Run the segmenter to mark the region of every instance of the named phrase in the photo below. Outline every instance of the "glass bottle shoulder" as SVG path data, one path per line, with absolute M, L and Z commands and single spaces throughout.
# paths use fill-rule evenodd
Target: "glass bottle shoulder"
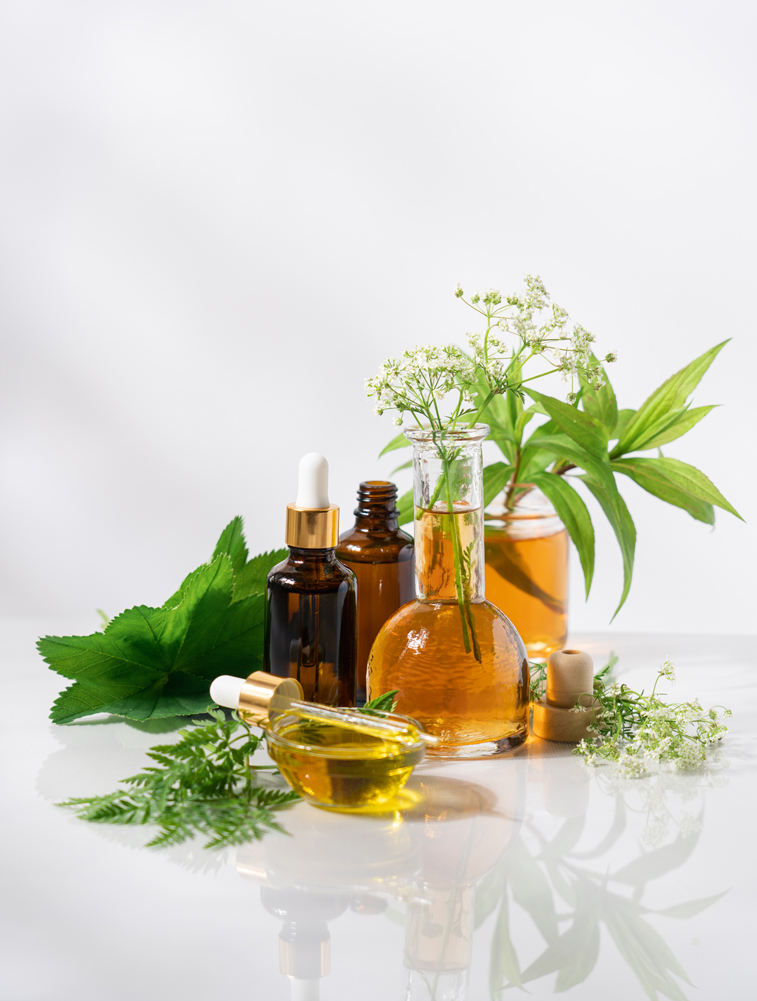
M 338 558 L 354 562 L 383 563 L 412 561 L 414 545 L 412 537 L 400 529 L 388 531 L 384 530 L 361 530 L 356 526 L 342 534 L 337 551 Z
M 296 592 L 325 593 L 356 590 L 356 577 L 353 571 L 336 557 L 333 550 L 316 550 L 304 551 L 291 549 L 288 557 L 270 571 L 267 579 L 268 589 Z

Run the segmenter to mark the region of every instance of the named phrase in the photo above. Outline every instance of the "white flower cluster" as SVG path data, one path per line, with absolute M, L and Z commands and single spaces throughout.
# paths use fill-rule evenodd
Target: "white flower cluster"
M 597 721 L 587 728 L 594 736 L 581 742 L 575 750 L 591 765 L 606 762 L 615 762 L 619 776 L 631 778 L 642 777 L 663 762 L 669 762 L 673 768 L 684 771 L 700 769 L 706 762 L 708 747 L 719 741 L 727 730 L 723 720 L 732 713 L 726 709 L 712 708 L 706 712 L 698 701 L 676 704 L 667 703 L 655 692 L 660 679 L 675 680 L 673 666 L 667 659 L 660 669 L 652 693 L 648 696 L 633 691 L 624 684 L 595 682 L 595 695 L 600 705 Z
M 411 412 L 418 421 L 429 421 L 434 427 L 443 425 L 439 405 L 453 390 L 458 392 L 455 411 L 459 414 L 462 404 L 471 405 L 473 401 L 472 388 L 476 373 L 475 366 L 461 350 L 453 345 L 419 347 L 405 351 L 401 357 L 386 360 L 375 377 L 366 380 L 366 393 L 377 400 L 373 411 L 379 415 L 390 409 L 399 411 L 394 423 L 401 425 L 403 413 Z
M 468 340 L 473 360 L 485 373 L 489 386 L 503 393 L 507 387 L 506 374 L 508 364 L 513 356 L 519 356 L 523 364 L 536 355 L 544 357 L 554 371 L 558 371 L 573 384 L 576 377 L 582 376 L 597 390 L 604 385 L 602 366 L 593 356 L 594 335 L 577 323 L 571 327 L 568 312 L 550 301 L 550 297 L 540 277 L 528 275 L 525 279 L 525 289 L 519 294 L 508 296 L 504 300 L 497 290 L 489 290 L 483 295 L 472 295 L 469 304 L 487 318 L 487 335 L 469 334 Z M 491 334 L 493 327 L 516 337 L 518 341 L 511 345 Z M 616 353 L 608 352 L 602 360 L 609 363 L 617 359 Z M 459 284 L 454 294 L 460 299 L 465 295 Z M 568 396 L 569 402 L 575 402 L 576 394 L 571 391 Z M 522 356 L 524 347 L 528 356 Z

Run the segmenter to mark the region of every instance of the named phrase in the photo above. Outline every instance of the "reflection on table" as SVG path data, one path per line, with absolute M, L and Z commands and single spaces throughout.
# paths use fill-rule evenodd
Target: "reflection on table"
M 238 874 L 259 884 L 263 906 L 280 921 L 279 966 L 296 1001 L 317 1001 L 322 980 L 330 971 L 330 921 L 349 910 L 369 918 L 385 913 L 389 905 L 404 907 L 404 954 L 396 960 L 404 969 L 404 1001 L 464 1001 L 468 998 L 474 929 L 490 923 L 489 988 L 492 998 L 556 972 L 553 990 L 558 994 L 584 981 L 595 967 L 600 951 L 600 926 L 604 924 L 628 967 L 648 995 L 686 1000 L 680 981 L 689 983 L 686 973 L 645 915 L 654 913 L 683 921 L 715 903 L 722 894 L 698 900 L 676 901 L 654 912 L 642 903 L 647 884 L 684 864 L 696 847 L 705 785 L 721 780 L 717 771 L 691 776 L 661 774 L 639 782 L 612 779 L 588 769 L 578 759 L 557 754 L 541 741 L 531 740 L 518 756 L 486 765 L 487 781 L 496 767 L 495 789 L 418 769 L 392 812 L 376 815 L 348 815 L 309 808 L 291 812 L 286 825 L 291 837 L 275 836 L 237 849 Z M 613 870 L 610 856 L 626 834 L 631 810 L 645 812 L 644 844 L 634 846 L 634 857 Z M 614 807 L 606 829 L 586 847 L 583 836 L 592 785 L 596 796 L 609 797 Z M 536 927 L 544 948 L 527 963 L 520 962 L 519 928 L 529 921 Z M 659 846 L 669 833 L 665 826 L 678 825 L 678 835 Z

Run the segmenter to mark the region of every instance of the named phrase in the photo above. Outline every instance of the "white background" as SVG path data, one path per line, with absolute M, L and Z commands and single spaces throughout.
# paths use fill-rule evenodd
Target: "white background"
M 749 2 L 511 2 L 136 0 L 5 1 L 0 29 L 0 329 L 2 333 L 2 606 L 5 614 L 76 615 L 95 629 L 94 609 L 163 602 L 189 570 L 208 557 L 225 522 L 242 513 L 252 552 L 281 545 L 285 504 L 294 498 L 297 461 L 306 450 L 323 451 L 332 463 L 332 493 L 348 525 L 358 481 L 388 474 L 396 462 L 375 456 L 395 430 L 363 397 L 363 379 L 404 346 L 459 338 L 476 323 L 452 290 L 517 289 L 524 272 L 540 273 L 556 300 L 621 358 L 610 371 L 621 406 L 636 407 L 664 379 L 717 341 L 733 337 L 695 394 L 695 404 L 725 404 L 666 453 L 700 466 L 749 521 L 754 522 L 755 74 L 756 7 Z M 625 631 L 753 632 L 754 529 L 719 511 L 715 532 L 623 480 L 620 485 L 640 533 L 633 590 L 614 627 Z M 584 605 L 575 558 L 571 623 L 576 630 L 605 629 L 621 589 L 620 559 L 611 531 L 598 513 L 598 570 L 590 602 Z

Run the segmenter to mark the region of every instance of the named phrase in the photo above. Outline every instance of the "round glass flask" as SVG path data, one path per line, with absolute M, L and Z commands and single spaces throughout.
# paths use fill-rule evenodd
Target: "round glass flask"
M 565 528 L 545 495 L 531 484 L 519 484 L 508 488 L 485 512 L 485 584 L 487 597 L 509 616 L 522 638 L 531 660 L 539 660 L 564 647 L 567 640 L 568 571 L 568 540 Z
M 372 646 L 367 673 L 368 699 L 397 689 L 397 712 L 410 714 L 441 742 L 427 753 L 450 757 L 482 757 L 502 753 L 521 743 L 527 737 L 529 686 L 528 662 L 524 645 L 508 617 L 484 597 L 484 548 L 482 464 L 481 445 L 490 428 L 480 425 L 443 434 L 419 427 L 405 430 L 414 447 L 414 526 L 417 599 L 403 606 L 385 623 Z

